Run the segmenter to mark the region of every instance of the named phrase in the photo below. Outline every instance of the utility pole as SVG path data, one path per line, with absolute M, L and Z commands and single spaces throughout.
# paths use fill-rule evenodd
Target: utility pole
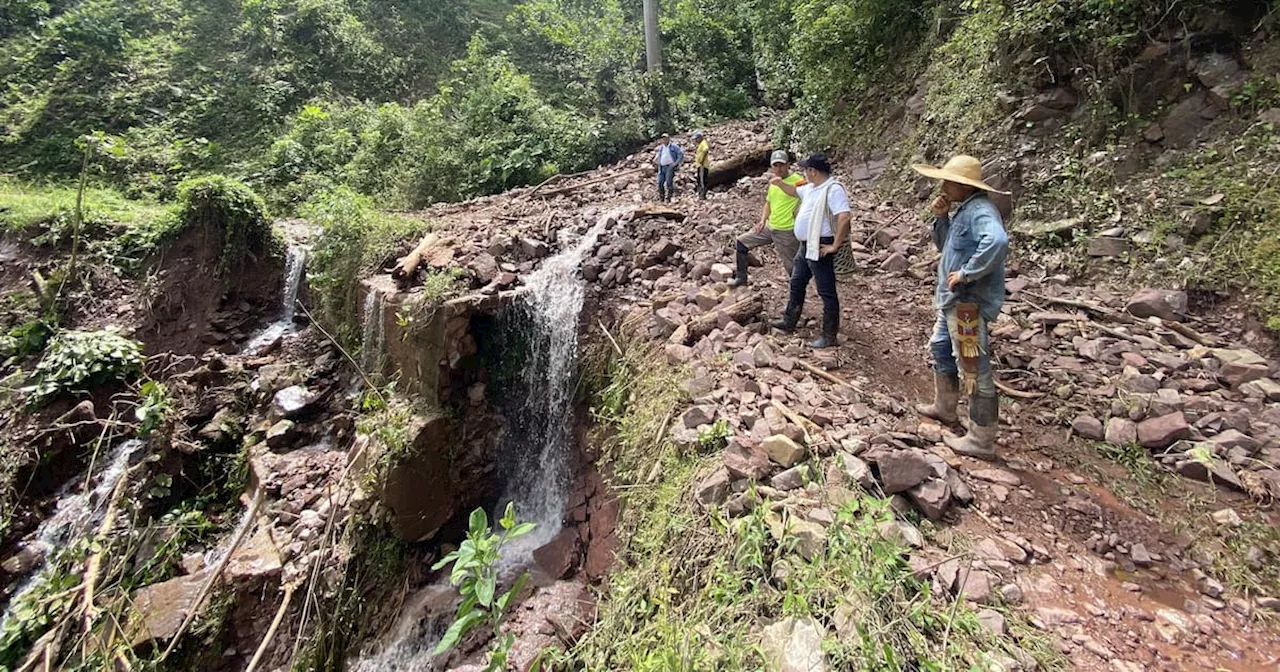
M 643 0 L 643 13 L 647 66 L 648 73 L 655 74 L 661 70 L 662 64 L 661 43 L 658 28 L 658 0 Z

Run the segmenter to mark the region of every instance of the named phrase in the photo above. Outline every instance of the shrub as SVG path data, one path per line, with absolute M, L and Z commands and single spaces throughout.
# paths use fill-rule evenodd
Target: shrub
M 428 221 L 386 214 L 376 211 L 368 198 L 360 195 L 350 188 L 344 186 L 319 192 L 300 209 L 301 215 L 320 227 L 321 232 L 308 263 L 308 276 L 316 298 L 318 317 L 323 324 L 334 330 L 345 344 L 354 344 L 358 337 L 360 280 L 391 262 L 401 241 L 420 236 L 432 227 Z
M 208 227 L 222 232 L 222 237 L 218 273 L 224 275 L 238 268 L 248 254 L 264 255 L 278 254 L 280 245 L 274 237 L 264 204 L 261 198 L 242 182 L 216 175 L 185 181 L 179 188 L 179 198 L 176 215 L 182 230 L 192 227 Z
M 86 392 L 104 384 L 127 381 L 140 373 L 143 362 L 140 343 L 123 337 L 114 329 L 95 331 L 63 331 L 51 338 L 44 356 L 37 365 L 33 377 L 33 385 L 28 390 L 32 404 L 39 405 L 60 394 Z

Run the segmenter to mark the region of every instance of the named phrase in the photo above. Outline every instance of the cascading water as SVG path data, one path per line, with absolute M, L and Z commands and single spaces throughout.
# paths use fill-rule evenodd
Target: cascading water
M 580 264 L 614 216 L 603 217 L 572 246 L 543 263 L 539 270 L 525 278 L 525 288 L 504 327 L 523 335 L 523 352 L 510 353 L 523 358 L 517 388 L 506 395 L 507 424 L 502 452 L 506 470 L 507 491 L 502 501 L 514 501 L 519 520 L 537 523 L 534 532 L 513 542 L 504 549 L 503 572 L 528 565 L 533 551 L 551 540 L 560 531 L 570 483 L 573 450 L 574 396 L 579 354 L 578 340 L 579 322 L 585 296 L 585 284 L 579 273 Z M 356 672 L 416 672 L 432 669 L 432 650 L 452 620 L 449 616 L 422 621 L 419 610 L 407 610 L 380 650 L 368 653 L 353 666 Z M 366 316 L 365 343 L 378 342 Z M 366 299 L 366 313 L 372 304 Z
M 508 486 L 504 500 L 514 501 L 518 518 L 537 524 L 534 532 L 507 546 L 504 565 L 527 565 L 533 550 L 550 541 L 560 532 L 572 474 L 575 384 L 578 371 L 578 336 L 586 286 L 578 271 L 584 257 L 609 223 L 610 217 L 601 218 L 575 245 L 545 262 L 540 269 L 525 279 L 526 289 L 511 316 L 510 329 L 519 330 L 526 338 L 519 400 L 508 412 L 502 452 Z
M 33 543 L 41 547 L 41 551 L 46 555 L 66 546 L 72 539 L 90 534 L 104 517 L 113 491 L 128 469 L 130 460 L 146 444 L 140 440 L 135 439 L 122 442 L 115 447 L 106 465 L 95 478 L 96 483 L 92 489 L 74 493 L 67 489 L 60 497 L 53 515 L 39 525 Z M 0 632 L 23 596 L 45 578 L 43 565 L 15 591 L 0 622 Z
M 282 305 L 279 317 L 251 339 L 245 350 L 249 352 L 255 352 L 267 346 L 283 335 L 291 332 L 295 329 L 294 318 L 296 310 L 296 302 L 304 273 L 309 248 L 299 245 L 292 245 L 287 249 L 284 280 L 282 286 Z
M 372 373 L 378 369 L 385 350 L 385 343 L 386 333 L 383 312 L 384 298 L 377 288 L 371 287 L 366 295 L 362 307 L 362 334 L 361 367 L 367 372 Z

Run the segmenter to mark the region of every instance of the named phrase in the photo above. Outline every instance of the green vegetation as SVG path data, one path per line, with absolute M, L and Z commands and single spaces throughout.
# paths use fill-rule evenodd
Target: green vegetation
M 1012 638 L 994 638 L 981 629 L 970 607 L 934 596 L 914 575 L 899 546 L 882 538 L 876 526 L 893 518 L 888 502 L 865 496 L 840 507 L 823 549 L 807 558 L 796 551 L 801 543 L 790 518 L 761 503 L 743 518 L 730 518 L 718 510 L 705 511 L 689 497 L 697 478 L 719 460 L 683 453 L 665 439 L 654 446 L 672 408 L 681 404 L 680 375 L 643 349 L 632 347 L 604 368 L 613 374 L 603 384 L 594 411 L 605 424 L 599 431 L 624 504 L 618 532 L 622 543 L 608 592 L 600 599 L 598 623 L 574 649 L 555 656 L 554 663 L 591 669 L 642 670 L 683 669 L 761 669 L 764 663 L 758 644 L 760 625 L 788 616 L 811 617 L 828 627 L 823 647 L 834 669 L 904 670 L 988 669 L 993 656 L 1019 649 L 1053 670 L 1062 663 L 1031 629 L 1010 612 Z M 649 473 L 659 474 L 657 482 L 647 483 Z
M 177 230 L 184 231 L 196 227 L 221 232 L 222 238 L 219 250 L 219 274 L 225 275 L 238 269 L 250 255 L 271 255 L 280 253 L 280 243 L 275 239 L 263 200 L 244 184 L 232 179 L 217 175 L 189 180 L 180 185 L 175 215 Z
M 500 672 L 506 670 L 509 654 L 514 642 L 514 633 L 502 633 L 500 627 L 504 615 L 522 591 L 529 577 L 528 573 L 522 573 L 511 588 L 500 595 L 496 594 L 498 575 L 498 562 L 505 544 L 534 530 L 534 523 L 517 524 L 514 503 L 509 502 L 499 523 L 502 529 L 500 534 L 490 530 L 485 510 L 479 508 L 470 513 L 468 537 L 461 542 L 459 549 L 448 554 L 432 567 L 433 571 L 452 565 L 449 583 L 458 588 L 462 599 L 452 623 L 436 646 L 434 653 L 439 655 L 452 649 L 472 629 L 486 623 L 493 628 L 494 643 L 490 651 L 485 672 Z
M 431 229 L 432 223 L 426 220 L 387 214 L 374 210 L 369 199 L 345 186 L 317 193 L 301 210 L 302 214 L 321 228 L 321 235 L 309 260 L 308 273 L 311 286 L 315 292 L 318 319 L 327 327 L 335 331 L 344 344 L 353 345 L 359 342 L 360 296 L 360 279 L 393 261 L 400 243 L 405 240 L 419 236 Z
M 140 344 L 124 337 L 114 330 L 94 331 L 63 331 L 53 337 L 44 356 L 36 366 L 30 391 L 31 404 L 42 404 L 58 394 L 87 392 L 113 382 L 126 382 L 140 372 L 143 361 Z

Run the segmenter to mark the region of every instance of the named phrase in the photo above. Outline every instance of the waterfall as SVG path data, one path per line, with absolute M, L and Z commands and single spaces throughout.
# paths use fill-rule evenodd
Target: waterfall
M 361 366 L 366 373 L 375 373 L 379 368 L 385 349 L 386 328 L 383 313 L 384 301 L 380 290 L 375 287 L 370 286 L 362 307 L 362 315 Z
M 33 543 L 40 546 L 46 557 L 67 545 L 72 539 L 92 534 L 105 515 L 109 500 L 114 489 L 127 470 L 131 457 L 146 445 L 142 440 L 132 439 L 120 443 L 113 450 L 106 465 L 96 477 L 93 489 L 74 493 L 68 487 L 60 496 L 54 514 L 40 524 L 36 531 Z M 42 562 L 40 568 L 15 591 L 0 622 L 0 632 L 23 596 L 45 578 L 43 570 L 47 563 Z
M 502 452 L 508 486 L 504 500 L 514 501 L 518 519 L 536 523 L 534 532 L 513 542 L 506 550 L 503 564 L 522 565 L 530 562 L 532 551 L 553 539 L 560 531 L 570 488 L 574 435 L 574 400 L 578 369 L 580 316 L 587 288 L 578 271 L 582 262 L 610 221 L 610 216 L 602 217 L 576 244 L 545 262 L 536 272 L 525 278 L 526 290 L 513 310 L 508 329 L 519 331 L 525 337 L 519 396 L 508 408 Z
M 507 418 L 502 449 L 508 488 L 502 501 L 514 501 L 518 519 L 536 523 L 535 531 L 505 546 L 500 574 L 529 565 L 532 552 L 555 537 L 560 530 L 570 487 L 574 431 L 574 402 L 579 360 L 578 334 L 586 287 L 578 271 L 582 261 L 615 216 L 611 214 L 601 218 L 578 241 L 544 262 L 538 271 L 524 278 L 525 289 L 503 326 L 521 344 L 518 352 L 509 353 L 524 362 L 515 386 L 503 396 Z M 453 619 L 423 619 L 419 610 L 409 606 L 383 644 L 365 653 L 353 667 L 356 672 L 416 672 L 433 669 L 431 652 Z M 366 344 L 370 337 L 368 314 L 370 302 L 366 300 Z
M 244 350 L 254 352 L 262 349 L 286 333 L 290 333 L 295 329 L 294 320 L 296 309 L 296 302 L 304 273 L 309 248 L 299 245 L 292 245 L 287 249 L 285 269 L 281 292 L 282 305 L 277 319 L 254 336 Z

